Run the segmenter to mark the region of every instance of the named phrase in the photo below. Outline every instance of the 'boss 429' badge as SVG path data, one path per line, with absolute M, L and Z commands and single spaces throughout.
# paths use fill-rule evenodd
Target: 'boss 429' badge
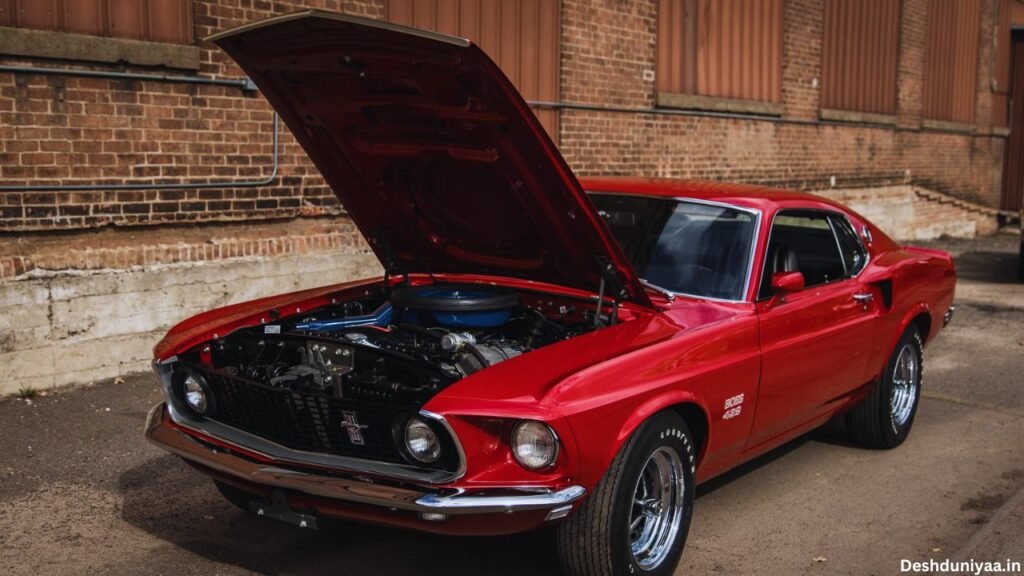
M 728 420 L 736 417 L 740 415 L 742 410 L 742 404 L 744 400 L 744 394 L 740 394 L 726 399 L 724 405 L 725 411 L 723 415 L 723 420 Z

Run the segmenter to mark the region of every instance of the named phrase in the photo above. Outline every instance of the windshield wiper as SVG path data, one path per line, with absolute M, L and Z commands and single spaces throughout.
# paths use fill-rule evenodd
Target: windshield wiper
M 670 302 L 674 301 L 676 296 L 674 292 L 665 288 L 652 283 L 645 279 L 641 278 L 640 281 L 642 285 L 655 291 L 661 294 Z

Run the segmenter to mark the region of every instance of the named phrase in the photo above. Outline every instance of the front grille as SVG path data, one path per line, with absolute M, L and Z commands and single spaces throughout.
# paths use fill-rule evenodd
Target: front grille
M 190 366 L 205 377 L 213 392 L 217 407 L 212 419 L 293 449 L 333 454 L 394 463 L 406 463 L 397 446 L 392 432 L 395 421 L 418 411 L 416 406 L 399 407 L 352 399 L 337 398 L 313 392 L 268 386 L 254 381 L 197 366 Z M 361 426 L 362 444 L 353 443 L 345 426 L 345 412 L 353 413 Z

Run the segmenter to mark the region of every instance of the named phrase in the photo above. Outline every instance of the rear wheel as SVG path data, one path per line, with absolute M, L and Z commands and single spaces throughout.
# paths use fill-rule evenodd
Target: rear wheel
M 923 366 L 923 347 L 919 329 L 912 325 L 903 334 L 887 364 L 884 372 L 875 388 L 865 400 L 846 415 L 847 428 L 853 440 L 866 446 L 878 448 L 894 448 L 902 443 L 909 434 L 915 417 L 920 396 Z
M 674 572 L 682 553 L 693 512 L 694 483 L 693 478 L 695 458 L 692 437 L 684 421 L 676 413 L 664 412 L 651 418 L 640 427 L 617 455 L 600 483 L 579 509 L 557 528 L 557 544 L 563 572 L 567 576 L 668 575 Z

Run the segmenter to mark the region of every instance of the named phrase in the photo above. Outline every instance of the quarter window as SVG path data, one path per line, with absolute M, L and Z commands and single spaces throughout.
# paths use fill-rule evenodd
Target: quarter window
M 853 227 L 846 218 L 839 216 L 832 216 L 831 220 L 839 245 L 840 251 L 843 261 L 846 277 L 852 277 L 859 273 L 867 263 L 867 252 Z

